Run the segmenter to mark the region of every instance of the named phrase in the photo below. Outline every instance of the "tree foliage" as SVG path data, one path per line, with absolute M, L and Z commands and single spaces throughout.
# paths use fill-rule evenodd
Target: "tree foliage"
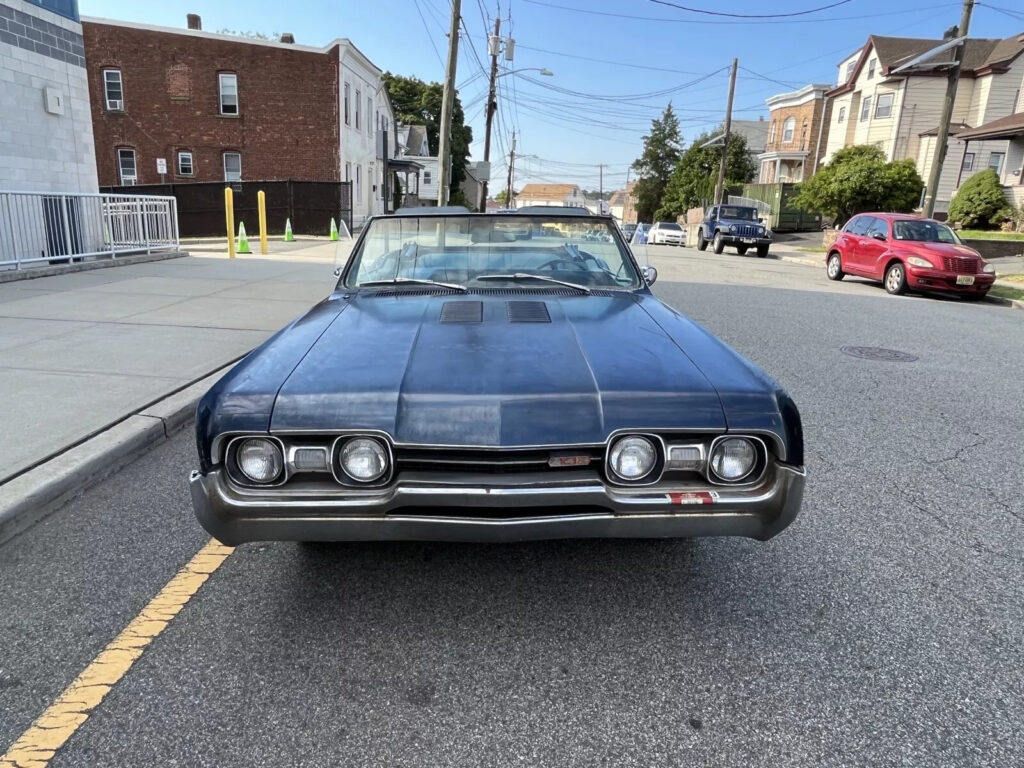
M 426 125 L 429 149 L 434 156 L 439 152 L 439 135 L 443 98 L 443 85 L 436 82 L 427 83 L 415 77 L 407 77 L 386 72 L 381 77 L 392 103 L 396 120 L 408 125 Z M 449 197 L 453 199 L 464 179 L 473 136 L 471 127 L 465 125 L 465 114 L 457 94 L 453 108 L 451 142 L 452 174 Z
M 649 134 L 643 137 L 643 153 L 631 166 L 639 176 L 632 190 L 636 196 L 636 208 L 639 221 L 652 221 L 656 210 L 660 207 L 665 188 L 681 155 L 681 137 L 678 120 L 669 102 L 660 119 L 653 120 Z
M 917 171 L 914 161 L 910 159 L 886 163 L 884 153 L 873 145 L 854 145 L 837 151 L 829 163 L 801 185 L 800 191 L 793 201 L 800 209 L 835 217 L 836 226 L 858 213 L 866 211 L 909 212 L 918 206 L 924 183 Z
M 993 168 L 972 175 L 957 191 L 950 205 L 948 215 L 949 221 L 958 223 L 967 228 L 979 228 L 996 227 L 1009 217 L 1012 213 L 1003 194 L 998 175 Z
M 701 146 L 715 135 L 724 132 L 721 127 L 715 131 L 698 136 L 682 155 L 666 187 L 661 204 L 655 213 L 657 220 L 675 220 L 677 216 L 713 197 L 721 162 L 722 150 L 721 143 L 710 146 Z M 756 169 L 748 151 L 746 139 L 739 134 L 731 133 L 729 137 L 726 160 L 725 186 L 745 183 L 752 177 Z
M 508 189 L 503 187 L 494 197 L 496 202 L 503 206 L 507 206 L 509 200 Z M 515 191 L 513 196 L 519 192 Z

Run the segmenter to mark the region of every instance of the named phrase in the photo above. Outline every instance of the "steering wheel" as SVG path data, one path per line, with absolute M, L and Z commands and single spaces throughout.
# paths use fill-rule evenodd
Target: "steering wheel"
M 568 265 L 569 269 L 565 271 L 589 271 L 578 262 L 570 259 L 556 258 L 558 259 L 553 259 L 537 267 L 538 270 L 549 269 L 549 268 L 553 271 L 558 271 L 556 265 Z

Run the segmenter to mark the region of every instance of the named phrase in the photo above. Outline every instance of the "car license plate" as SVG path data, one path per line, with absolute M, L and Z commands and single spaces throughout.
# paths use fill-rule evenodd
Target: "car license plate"
M 965 275 L 958 275 L 956 279 L 956 285 L 973 285 L 975 280 L 975 276 Z
M 756 242 L 756 238 L 742 238 L 742 242 L 745 243 L 752 244 Z

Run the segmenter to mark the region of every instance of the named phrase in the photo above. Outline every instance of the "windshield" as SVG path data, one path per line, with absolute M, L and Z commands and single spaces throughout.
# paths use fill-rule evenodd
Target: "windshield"
M 937 222 L 925 220 L 903 220 L 893 222 L 893 237 L 897 240 L 959 244 L 960 240 L 951 228 Z
M 617 237 L 612 223 L 602 218 L 512 215 L 508 216 L 436 216 L 379 218 L 370 221 L 365 236 L 352 256 L 352 263 L 344 279 L 346 288 L 381 281 L 433 281 L 472 287 L 490 287 L 527 282 L 529 276 L 552 278 L 590 288 L 635 289 L 643 285 L 625 248 Z M 530 287 L 545 288 L 543 280 L 532 281 Z
M 670 222 L 659 222 L 657 225 L 659 229 L 680 231 L 681 228 L 678 224 Z
M 753 220 L 757 218 L 755 209 L 751 208 L 731 206 L 722 206 L 720 213 L 720 218 L 730 219 Z

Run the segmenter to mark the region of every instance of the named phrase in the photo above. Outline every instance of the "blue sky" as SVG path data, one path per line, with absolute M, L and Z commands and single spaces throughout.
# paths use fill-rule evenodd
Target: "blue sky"
M 744 21 L 687 12 L 648 0 L 462 0 L 462 15 L 480 60 L 486 65 L 486 37 L 500 13 L 503 36 L 510 31 L 516 42 L 514 69 L 547 67 L 555 76 L 545 78 L 533 72 L 503 76 L 491 156 L 495 180 L 503 177 L 512 130 L 517 133 L 517 187 L 528 181 L 566 181 L 597 189 L 600 164 L 604 164 L 604 189 L 622 187 L 629 164 L 639 155 L 643 135 L 670 99 L 678 113 L 685 142 L 722 121 L 732 57 L 740 58 L 733 117 L 749 120 L 767 115 L 765 97 L 813 82 L 833 82 L 839 59 L 862 44 L 870 33 L 914 37 L 940 37 L 945 29 L 959 21 L 961 2 L 945 0 L 850 0 L 832 9 L 785 20 Z M 188 11 L 201 14 L 205 31 L 227 29 L 270 33 L 293 32 L 298 43 L 322 46 L 337 37 L 348 37 L 382 69 L 428 80 L 443 80 L 449 0 L 295 0 L 285 3 L 275 0 L 162 0 L 158 3 L 133 0 L 80 0 L 81 14 L 183 28 Z M 461 41 L 457 82 L 474 134 L 473 159 L 482 159 L 485 79 L 464 34 Z M 764 14 L 802 11 L 837 0 L 680 0 L 681 5 L 734 13 Z M 1018 0 L 995 0 L 992 6 L 977 4 L 971 26 L 972 37 L 1005 37 L 1024 30 L 1024 22 L 997 9 L 1014 10 Z

